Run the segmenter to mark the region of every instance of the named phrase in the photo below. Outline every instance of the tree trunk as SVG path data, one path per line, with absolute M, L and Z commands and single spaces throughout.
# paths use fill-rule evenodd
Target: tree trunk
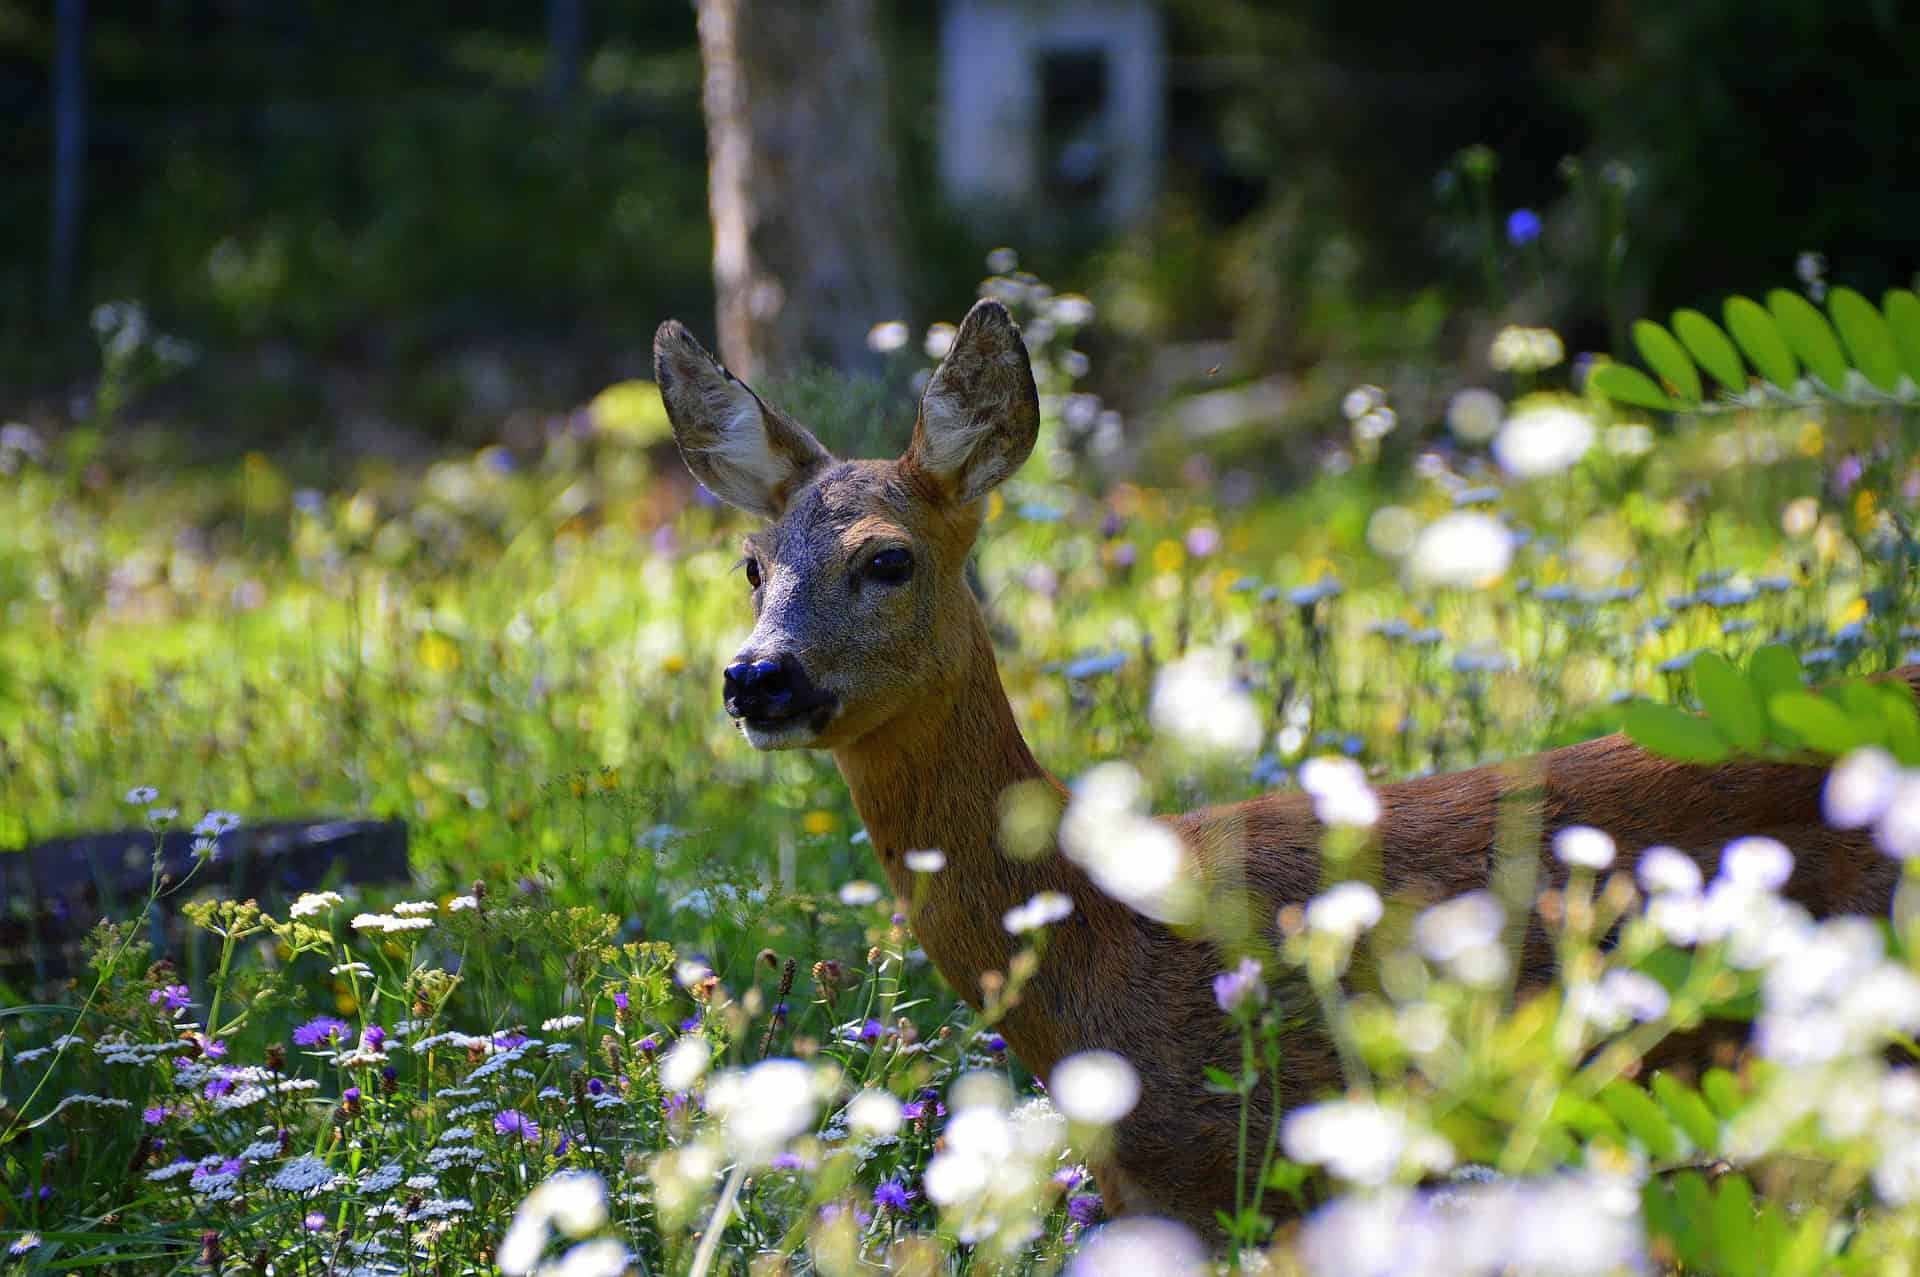
M 83 207 L 86 140 L 86 73 L 85 54 L 87 17 L 85 0 L 58 0 L 53 75 L 54 134 L 47 287 L 50 316 L 56 321 L 63 317 L 71 301 Z
M 905 300 L 897 172 L 886 122 L 886 78 L 873 0 L 699 0 L 699 34 L 705 66 L 704 103 L 708 132 L 719 348 L 728 368 L 747 380 L 817 362 L 848 370 L 874 361 L 865 339 L 872 324 L 904 317 Z

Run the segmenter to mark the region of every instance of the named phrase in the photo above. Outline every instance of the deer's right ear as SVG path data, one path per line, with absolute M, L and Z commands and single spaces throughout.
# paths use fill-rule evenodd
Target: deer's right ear
M 1030 455 L 1038 434 L 1039 412 L 1037 390 L 1024 341 L 1005 307 L 992 299 L 976 302 L 961 324 L 946 355 L 927 383 L 914 433 L 904 461 L 933 476 L 955 501 L 976 501 L 1015 472 Z
M 654 346 L 656 380 L 683 460 L 696 479 L 726 503 L 767 518 L 777 518 L 791 496 L 813 472 L 832 461 L 829 453 L 808 431 L 765 403 L 745 384 L 732 376 L 675 320 L 668 320 L 657 330 Z

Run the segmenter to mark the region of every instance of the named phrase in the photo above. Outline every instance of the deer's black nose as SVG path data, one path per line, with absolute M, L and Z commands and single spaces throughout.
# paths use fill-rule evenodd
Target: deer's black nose
M 797 660 L 789 654 L 774 660 L 738 661 L 726 667 L 723 673 L 725 708 L 731 717 L 751 719 L 778 719 L 796 711 L 796 693 L 807 686 L 806 678 Z

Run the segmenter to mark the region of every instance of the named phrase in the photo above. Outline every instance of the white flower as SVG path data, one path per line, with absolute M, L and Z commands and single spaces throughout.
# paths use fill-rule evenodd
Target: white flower
M 1003 918 L 1004 929 L 1013 934 L 1023 934 L 1065 919 L 1073 913 L 1073 904 L 1070 897 L 1058 891 L 1041 891 L 1023 904 L 1008 910 Z
M 579 1027 L 585 1023 L 584 1017 L 573 1014 L 569 1014 L 543 1020 L 541 1027 L 542 1031 L 550 1033 L 567 1031 Z
M 435 901 L 428 900 L 423 901 L 406 901 L 395 904 L 392 908 L 392 913 L 402 917 L 411 917 L 427 915 L 437 912 L 438 907 Z
M 903 347 L 909 339 L 910 331 L 907 324 L 902 321 L 895 320 L 879 323 L 870 328 L 867 338 L 867 344 L 871 350 L 881 353 L 890 353 Z
M 1481 589 L 1496 583 L 1510 567 L 1514 548 L 1512 532 L 1495 516 L 1479 511 L 1464 510 L 1444 515 L 1422 530 L 1415 539 L 1405 562 L 1408 579 L 1417 587 Z
M 1095 312 L 1093 303 L 1083 295 L 1075 293 L 1063 293 L 1053 298 L 1050 308 L 1050 315 L 1054 322 L 1066 326 L 1083 326 L 1093 320 Z
M 193 833 L 200 836 L 218 837 L 240 826 L 241 820 L 237 814 L 225 811 L 216 810 L 207 812 L 194 827 Z
M 1560 404 L 1548 404 L 1525 408 L 1507 419 L 1493 445 L 1495 457 L 1506 472 L 1521 478 L 1534 478 L 1565 472 L 1585 456 L 1595 442 L 1596 432 L 1593 422 L 1583 411 Z
M 1165 1219 L 1141 1217 L 1121 1219 L 1101 1225 L 1089 1233 L 1066 1266 L 1066 1277 L 1202 1277 L 1212 1271 L 1203 1243 L 1184 1225 Z
M 1185 849 L 1170 827 L 1145 815 L 1144 787 L 1137 773 L 1123 762 L 1098 763 L 1081 778 L 1060 824 L 1060 842 L 1067 856 L 1083 867 L 1101 890 L 1149 917 L 1166 923 L 1190 919 L 1197 904 Z
M 820 1086 L 814 1067 L 794 1059 L 771 1059 L 759 1063 L 746 1070 L 729 1070 L 714 1077 L 707 1090 L 707 1111 L 719 1120 L 730 1152 L 751 1164 L 762 1165 L 781 1152 L 787 1142 L 810 1127 L 816 1111 Z
M 905 854 L 904 859 L 907 868 L 913 872 L 927 874 L 937 873 L 945 868 L 947 861 L 944 851 L 936 848 L 910 850 Z
M 1453 1162 L 1452 1150 L 1445 1140 L 1414 1125 L 1405 1114 L 1366 1100 L 1337 1100 L 1298 1108 L 1285 1117 L 1280 1138 L 1287 1155 L 1295 1161 L 1322 1166 L 1339 1179 L 1377 1188 L 1389 1182 L 1403 1166 L 1423 1171 L 1448 1169 Z
M 1894 788 L 1887 807 L 1880 816 L 1875 829 L 1875 843 L 1887 854 L 1904 860 L 1920 856 L 1920 772 L 1908 772 L 1903 774 Z
M 543 1276 L 550 1272 L 553 1277 L 622 1277 L 633 1270 L 629 1266 L 629 1254 L 624 1244 L 612 1238 L 601 1238 L 576 1244 L 563 1255 L 557 1266 L 549 1266 L 542 1269 Z
M 949 351 L 957 334 L 957 327 L 953 324 L 945 322 L 938 322 L 929 327 L 924 343 L 924 349 L 929 358 L 942 359 Z
M 1300 786 L 1313 797 L 1316 817 L 1325 824 L 1370 827 L 1379 819 L 1381 808 L 1378 796 L 1367 782 L 1364 770 L 1353 760 L 1335 754 L 1310 758 L 1299 767 L 1298 776 Z
M 1329 935 L 1350 943 L 1363 931 L 1368 931 L 1380 921 L 1383 911 L 1382 902 L 1374 888 L 1364 882 L 1348 881 L 1338 883 L 1309 902 L 1306 909 L 1307 924 L 1313 931 Z
M 433 924 L 431 919 L 418 917 L 400 917 L 390 914 L 361 913 L 355 916 L 351 922 L 352 929 L 363 931 L 377 931 L 389 934 L 430 928 Z
M 1637 875 L 1642 888 L 1650 894 L 1668 893 L 1690 895 L 1698 893 L 1702 885 L 1702 875 L 1698 866 L 1690 857 L 1669 846 L 1654 846 L 1642 852 L 1638 860 Z
M 1793 867 L 1793 857 L 1783 843 L 1768 837 L 1752 836 L 1737 839 L 1727 844 L 1722 853 L 1719 876 L 1732 884 L 1767 892 L 1776 892 L 1789 880 Z
M 1111 1125 L 1127 1115 L 1138 1102 L 1140 1091 L 1139 1078 L 1132 1065 L 1122 1056 L 1107 1050 L 1092 1050 L 1073 1054 L 1056 1064 L 1049 1079 L 1049 1090 L 1058 1109 L 1071 1120 L 1095 1125 Z
M 1414 921 L 1413 934 L 1416 945 L 1425 957 L 1448 968 L 1457 978 L 1484 988 L 1498 982 L 1506 973 L 1506 955 L 1500 945 L 1505 915 L 1497 899 L 1485 890 L 1465 894 L 1422 911 Z
M 1509 326 L 1497 333 L 1489 352 L 1489 365 L 1497 371 L 1536 372 L 1555 366 L 1564 360 L 1564 343 L 1552 329 Z
M 1827 778 L 1823 791 L 1824 814 L 1828 824 L 1841 829 L 1860 828 L 1877 822 L 1892 803 L 1901 770 L 1893 755 L 1874 745 L 1852 751 L 1835 763 Z
M 662 1087 L 669 1092 L 683 1092 L 689 1090 L 704 1075 L 712 1054 L 711 1048 L 704 1038 L 697 1036 L 684 1036 L 677 1040 L 660 1059 L 658 1076 Z
M 1590 826 L 1574 825 L 1558 831 L 1553 838 L 1553 849 L 1557 858 L 1570 866 L 1601 870 L 1611 865 L 1616 853 L 1615 841 L 1606 833 Z
M 900 1101 L 888 1092 L 874 1088 L 861 1089 L 849 1103 L 846 1110 L 847 1125 L 859 1134 L 886 1136 L 897 1132 L 903 1121 L 903 1107 Z
M 882 898 L 882 892 L 879 886 L 869 881 L 856 879 L 842 885 L 837 894 L 842 904 L 854 907 L 862 907 L 874 904 Z
M 343 902 L 343 898 L 339 893 L 332 891 L 302 893 L 289 907 L 290 916 L 296 918 L 310 917 L 323 912 Z
M 177 818 L 180 810 L 175 806 L 155 807 L 149 809 L 146 814 L 147 822 L 154 824 L 164 824 L 169 823 Z
M 565 1237 L 581 1237 L 601 1227 L 607 1220 L 607 1196 L 605 1184 L 596 1174 L 564 1170 L 540 1184 L 522 1200 L 500 1245 L 495 1261 L 505 1277 L 523 1277 L 534 1270 L 545 1248 L 550 1229 L 556 1229 Z
M 130 789 L 125 795 L 125 800 L 129 805 L 144 806 L 153 803 L 159 797 L 159 792 L 155 787 L 142 785 Z
M 1211 649 L 1197 649 L 1163 666 L 1156 677 L 1148 714 L 1154 727 L 1185 747 L 1203 753 L 1250 755 L 1258 751 L 1263 732 L 1259 712 L 1251 698 L 1234 677 L 1228 654 Z
M 479 905 L 478 898 L 472 895 L 461 895 L 454 898 L 448 902 L 448 911 L 453 912 L 476 909 Z
M 278 1170 L 268 1182 L 268 1187 L 281 1191 L 299 1194 L 312 1192 L 325 1187 L 335 1179 L 335 1172 L 320 1158 L 311 1154 L 303 1154 Z
M 1467 443 L 1483 443 L 1493 437 L 1499 428 L 1504 414 L 1504 405 L 1498 394 L 1482 388 L 1468 388 L 1457 392 L 1449 402 L 1446 415 L 1448 427 L 1456 437 Z

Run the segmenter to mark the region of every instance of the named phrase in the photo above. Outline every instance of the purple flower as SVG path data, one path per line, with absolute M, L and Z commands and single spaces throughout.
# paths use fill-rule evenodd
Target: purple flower
M 337 1041 L 345 1041 L 350 1033 L 350 1028 L 345 1022 L 334 1017 L 319 1016 L 295 1028 L 292 1035 L 293 1044 L 302 1047 L 318 1047 Z
M 308 1232 L 318 1232 L 325 1229 L 327 1222 L 327 1217 L 319 1211 L 311 1211 L 304 1217 L 303 1226 Z
M 145 1125 L 154 1126 L 162 1124 L 173 1112 L 172 1107 L 162 1106 L 151 1106 L 143 1109 L 142 1120 Z
M 202 1090 L 206 1098 L 215 1099 L 226 1095 L 233 1091 L 235 1082 L 229 1077 L 221 1074 L 210 1079 Z
M 997 1053 L 1004 1053 L 1007 1049 L 1007 1043 L 1002 1035 L 996 1033 L 989 1035 L 986 1043 L 990 1051 Z
M 526 1034 L 516 1031 L 509 1030 L 496 1032 L 493 1036 L 493 1043 L 496 1050 L 506 1051 L 511 1050 L 523 1045 L 529 1040 Z
M 1217 552 L 1221 543 L 1221 536 L 1216 528 L 1206 525 L 1199 525 L 1189 530 L 1185 538 L 1185 545 L 1188 554 L 1196 559 L 1208 557 Z
M 189 1007 L 191 1002 L 190 991 L 186 985 L 171 984 L 149 992 L 149 1004 L 164 1004 L 166 1010 L 171 1012 L 183 1010 Z
M 866 1020 L 859 1030 L 857 1035 L 860 1040 L 866 1042 L 875 1042 L 885 1035 L 885 1028 L 880 1021 L 871 1018 Z
M 606 1088 L 604 1082 L 596 1077 L 588 1080 L 585 1088 L 590 1095 L 597 1097 L 603 1094 Z
M 625 990 L 614 992 L 612 999 L 618 1011 L 624 1013 L 630 1009 L 630 996 Z
M 1528 208 L 1514 209 L 1507 219 L 1506 229 L 1509 242 L 1516 247 L 1524 247 L 1537 241 L 1542 233 L 1542 222 L 1538 214 Z
M 1084 1226 L 1096 1219 L 1101 1209 L 1101 1197 L 1096 1194 L 1078 1194 L 1068 1200 L 1068 1216 L 1077 1225 Z
M 1864 465 L 1859 455 L 1848 455 L 1837 464 L 1832 474 L 1832 484 L 1837 494 L 1844 495 L 1859 481 L 1864 472 Z
M 802 1169 L 804 1164 L 798 1154 L 788 1151 L 776 1155 L 772 1161 L 771 1165 L 774 1169 L 795 1170 Z
M 203 1040 L 202 1045 L 205 1054 L 208 1058 L 217 1059 L 225 1057 L 228 1051 L 227 1045 L 222 1040 Z
M 356 1086 L 346 1088 L 342 1095 L 343 1102 L 350 1105 L 359 1103 L 362 1098 L 362 1089 Z
M 1251 1013 L 1264 1004 L 1268 995 L 1262 976 L 1261 964 L 1255 958 L 1242 959 L 1236 968 L 1216 974 L 1212 983 L 1217 1005 L 1228 1015 L 1238 1016 Z
M 1070 1165 L 1055 1171 L 1052 1176 L 1053 1182 L 1069 1190 L 1078 1186 L 1085 1178 L 1085 1170 L 1079 1165 Z
M 387 1031 L 381 1026 L 375 1024 L 366 1026 L 361 1032 L 360 1043 L 362 1049 L 369 1052 L 382 1052 L 387 1035 Z
M 540 1129 L 533 1119 L 513 1109 L 505 1109 L 496 1114 L 493 1123 L 496 1133 L 505 1136 L 518 1137 L 527 1142 L 534 1142 L 539 1139 Z
M 873 1201 L 877 1208 L 890 1208 L 903 1212 L 908 1209 L 911 1198 L 915 1195 L 901 1181 L 889 1180 L 882 1183 L 874 1190 Z
M 656 1037 L 648 1035 L 639 1042 L 638 1049 L 644 1053 L 651 1054 L 658 1051 L 659 1043 Z
M 679 1026 L 680 1031 L 684 1033 L 696 1031 L 700 1028 L 700 1016 L 697 1014 L 682 1021 Z

